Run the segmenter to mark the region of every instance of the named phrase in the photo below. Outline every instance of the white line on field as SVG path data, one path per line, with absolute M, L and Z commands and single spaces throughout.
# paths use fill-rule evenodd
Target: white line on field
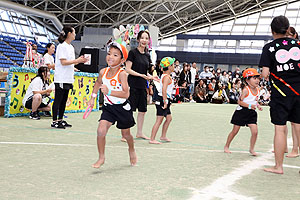
M 24 142 L 0 142 L 0 144 L 17 145 L 35 145 L 54 146 L 64 146 L 83 147 L 94 147 L 97 145 L 81 144 L 71 144 L 53 143 L 42 143 Z M 198 151 L 205 152 L 215 152 L 222 153 L 223 151 L 224 150 L 219 150 L 201 149 L 195 149 L 173 148 L 169 148 L 143 147 L 137 147 L 137 146 L 134 148 L 139 149 L 157 150 L 161 150 L 178 151 L 193 151 L 200 152 Z M 126 146 L 114 146 L 106 145 L 106 147 L 111 148 L 129 148 Z M 249 152 L 245 151 L 231 151 L 234 153 L 242 153 L 249 154 Z
M 218 198 L 226 200 L 252 200 L 256 198 L 241 195 L 231 191 L 232 187 L 237 181 L 250 174 L 255 170 L 261 168 L 265 165 L 273 165 L 273 163 L 269 160 L 273 158 L 273 154 L 266 153 L 262 154 L 254 159 L 243 162 L 240 167 L 235 169 L 227 175 L 221 177 L 216 180 L 211 184 L 203 189 L 199 190 L 195 188 L 190 188 L 193 192 L 193 196 L 189 200 L 203 200 L 201 199 L 207 200 L 215 198 Z M 288 143 L 290 143 L 291 138 L 289 138 Z M 272 152 L 273 148 L 268 151 Z M 295 167 L 294 165 L 289 167 Z

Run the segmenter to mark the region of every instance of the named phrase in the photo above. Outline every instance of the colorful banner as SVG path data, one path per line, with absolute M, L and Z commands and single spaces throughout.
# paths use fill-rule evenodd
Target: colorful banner
M 8 81 L 9 89 L 6 95 L 4 117 L 29 116 L 30 110 L 23 107 L 22 101 L 25 95 L 26 91 L 28 87 L 31 82 L 31 79 L 35 77 L 37 73 L 37 69 L 33 68 L 29 68 L 11 67 L 8 74 Z M 87 104 L 89 100 L 96 80 L 97 80 L 98 74 L 96 73 L 91 73 L 75 72 L 75 81 L 73 85 L 73 89 L 69 93 L 68 99 L 66 105 L 66 112 L 84 112 L 87 107 Z M 98 111 L 99 109 L 98 101 L 99 97 L 99 93 L 98 96 L 95 100 L 93 111 Z M 51 69 L 51 73 L 50 77 L 52 83 L 53 80 L 53 72 Z M 53 95 L 53 91 L 50 96 L 52 97 L 52 102 L 53 104 L 54 93 Z

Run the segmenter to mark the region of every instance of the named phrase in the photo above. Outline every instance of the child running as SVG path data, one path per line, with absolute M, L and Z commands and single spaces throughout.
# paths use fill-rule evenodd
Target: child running
M 254 147 L 256 142 L 258 132 L 257 125 L 257 117 L 256 108 L 263 110 L 258 103 L 258 99 L 259 93 L 258 85 L 260 80 L 260 74 L 253 68 L 247 68 L 243 73 L 243 77 L 245 81 L 246 86 L 243 87 L 241 96 L 238 101 L 238 106 L 235 111 L 232 117 L 231 122 L 233 124 L 233 128 L 231 132 L 230 132 L 228 136 L 227 141 L 224 147 L 224 153 L 232 153 L 229 151 L 229 147 L 232 141 L 237 134 L 241 126 L 247 125 L 250 129 L 251 133 L 250 145 L 250 149 L 249 151 L 251 155 L 255 156 L 258 154 L 254 151 Z
M 129 89 L 127 79 L 127 73 L 120 67 L 126 60 L 128 56 L 128 52 L 124 46 L 116 42 L 112 42 L 112 43 L 108 45 L 106 60 L 109 67 L 100 70 L 99 76 L 95 84 L 93 89 L 92 96 L 88 104 L 93 107 L 98 90 L 101 89 L 101 91 L 104 95 L 104 103 L 102 113 L 97 131 L 97 145 L 99 154 L 99 158 L 97 162 L 92 165 L 92 167 L 97 168 L 104 164 L 105 160 L 105 145 L 106 141 L 105 137 L 110 127 L 117 121 L 117 128 L 121 129 L 122 137 L 126 139 L 129 149 L 129 154 L 131 166 L 137 164 L 137 157 L 135 152 L 134 145 L 133 137 L 130 132 L 130 128 L 135 125 L 135 123 L 132 112 L 131 107 L 127 99 L 129 96 Z
M 172 79 L 170 75 L 174 70 L 174 66 L 175 58 L 167 57 L 165 57 L 161 60 L 160 65 L 163 69 L 163 73 L 160 80 L 160 86 L 158 94 L 158 99 L 155 104 L 156 104 L 157 116 L 156 121 L 152 129 L 151 137 L 149 143 L 152 144 L 160 144 L 162 143 L 156 140 L 155 139 L 156 135 L 164 117 L 166 118 L 162 128 L 162 134 L 160 138 L 161 141 L 169 142 L 172 140 L 169 140 L 166 136 L 167 131 L 169 126 L 172 119 L 170 108 L 171 102 L 171 97 L 173 90 L 174 84 Z

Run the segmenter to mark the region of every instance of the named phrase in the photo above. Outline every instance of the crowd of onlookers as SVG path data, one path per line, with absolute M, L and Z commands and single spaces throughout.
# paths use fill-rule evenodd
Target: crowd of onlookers
M 216 103 L 220 104 L 225 103 L 237 104 L 240 95 L 242 90 L 242 72 L 238 67 L 233 71 L 225 71 L 219 68 L 215 69 L 209 66 L 204 66 L 203 71 L 199 70 L 195 62 L 191 64 L 187 63 L 183 63 L 182 67 L 177 59 L 175 62 L 175 71 L 171 74 L 175 84 L 173 95 L 173 103 L 183 102 L 212 103 Z M 268 105 L 270 98 L 270 87 L 267 81 L 261 80 L 260 85 L 260 97 L 259 102 L 263 105 Z M 149 94 L 153 96 L 153 100 L 154 102 L 156 97 L 155 90 L 155 84 L 149 84 Z M 157 68 L 153 69 L 159 77 L 162 73 L 159 67 L 155 67 Z

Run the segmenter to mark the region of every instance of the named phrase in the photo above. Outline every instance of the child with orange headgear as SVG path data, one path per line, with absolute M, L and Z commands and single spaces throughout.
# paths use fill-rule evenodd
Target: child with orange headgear
M 257 125 L 257 117 L 256 108 L 263 110 L 258 103 L 259 91 L 258 87 L 260 80 L 260 75 L 255 68 L 247 68 L 243 73 L 243 77 L 245 82 L 245 86 L 242 90 L 242 93 L 238 101 L 238 105 L 232 117 L 231 122 L 233 124 L 233 128 L 231 132 L 230 132 L 228 136 L 227 141 L 224 147 L 224 153 L 232 153 L 229 151 L 229 147 L 232 141 L 237 134 L 241 126 L 245 126 L 245 125 L 249 127 L 251 132 L 250 147 L 249 151 L 251 155 L 255 156 L 258 154 L 254 151 L 254 147 L 256 142 L 258 132 Z
M 136 165 L 137 159 L 134 147 L 134 143 L 133 138 L 130 132 L 130 128 L 135 125 L 133 114 L 131 107 L 127 99 L 129 96 L 129 88 L 127 80 L 127 74 L 121 66 L 126 60 L 128 56 L 128 52 L 124 46 L 115 42 L 108 44 L 106 60 L 108 67 L 100 70 L 98 78 L 94 86 L 91 98 L 88 103 L 89 106 L 93 107 L 99 88 L 104 95 L 104 104 L 102 108 L 102 114 L 100 118 L 99 125 L 97 131 L 97 141 L 99 156 L 98 161 L 91 166 L 97 168 L 104 164 L 105 158 L 105 138 L 109 128 L 117 121 L 116 127 L 121 129 L 122 137 L 126 139 L 129 149 L 129 153 L 130 161 L 131 165 Z

